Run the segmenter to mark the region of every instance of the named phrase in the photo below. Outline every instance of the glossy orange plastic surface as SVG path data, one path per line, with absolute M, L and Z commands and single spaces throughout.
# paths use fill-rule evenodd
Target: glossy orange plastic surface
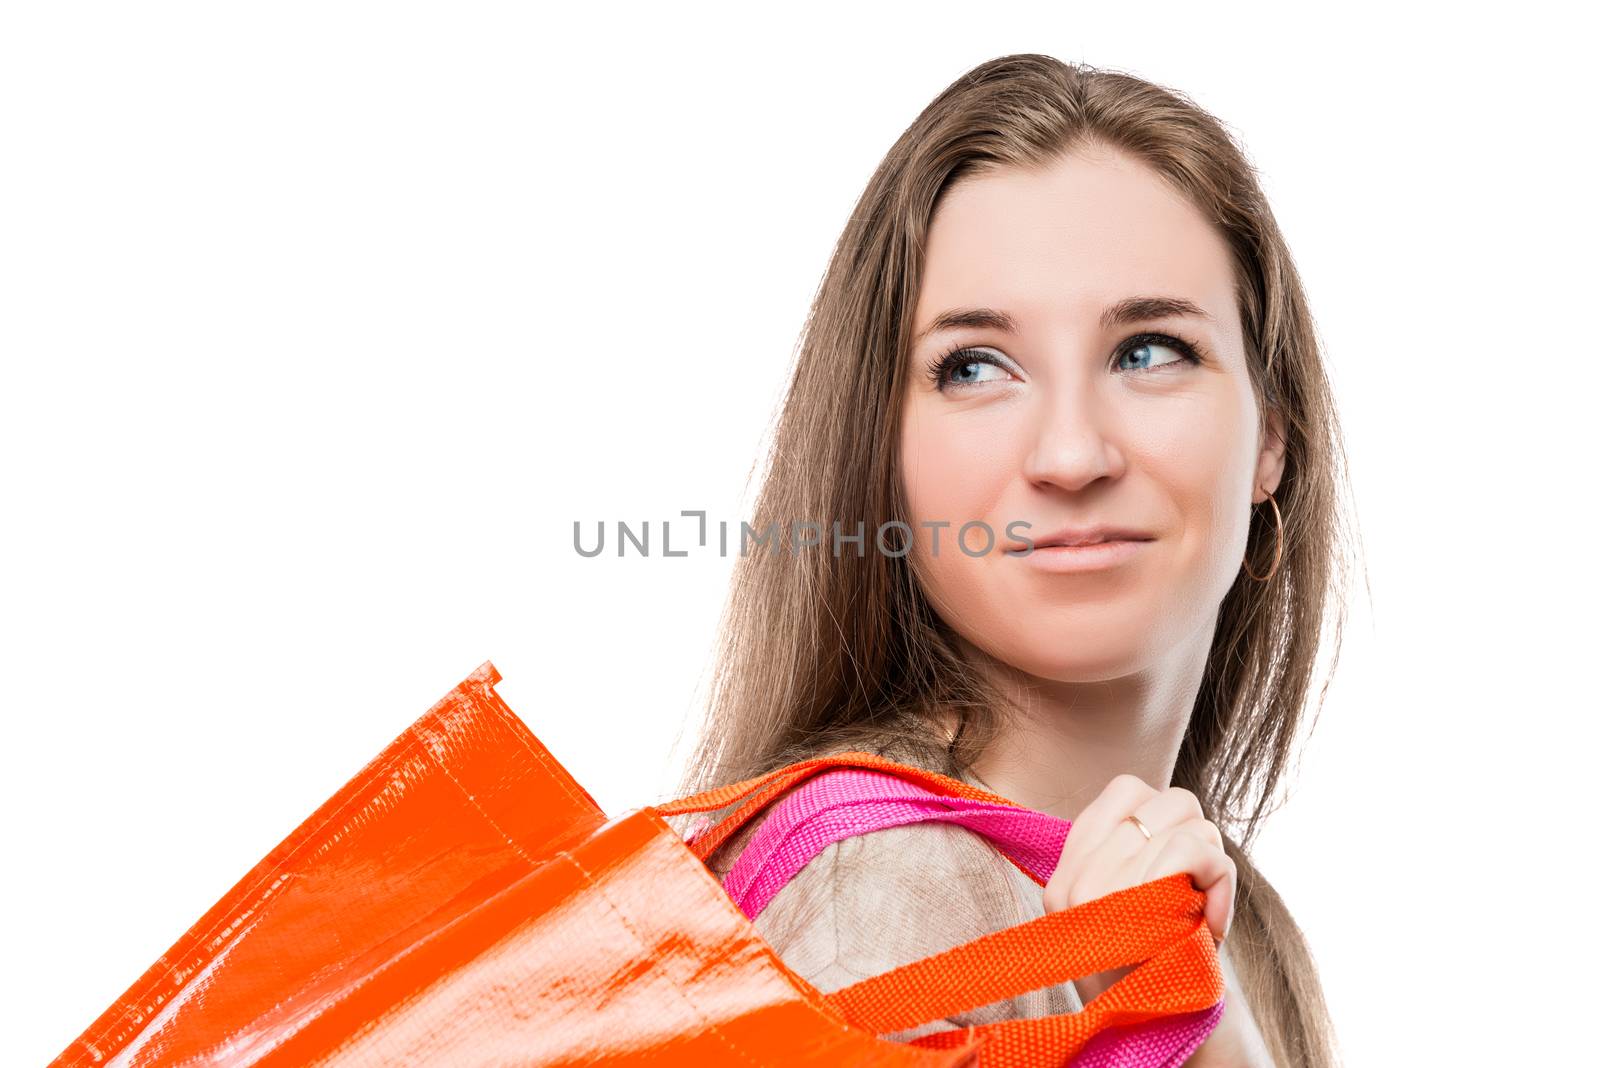
M 671 812 L 710 811 L 806 771 L 798 765 L 744 784 L 610 819 L 493 691 L 499 672 L 487 661 L 388 746 L 245 876 L 52 1063 L 56 1066 L 347 1065 L 825 1065 L 918 1066 L 1062 1064 L 1093 1029 L 1213 1006 L 1222 995 L 1221 976 L 1201 912 L 1204 898 L 1184 880 L 1162 879 L 1009 929 L 825 997 L 787 968 L 730 899 L 697 854 L 661 817 Z M 1088 1005 L 1070 1036 L 1056 1017 L 936 1034 L 912 1044 L 886 1041 L 877 1034 L 961 1010 L 962 1003 L 1023 982 L 1033 987 L 1140 960 L 1147 961 Z M 712 830 L 722 834 L 757 810 L 747 806 Z M 998 959 L 1008 962 L 1000 977 L 968 969 Z M 816 765 L 858 762 L 854 753 Z

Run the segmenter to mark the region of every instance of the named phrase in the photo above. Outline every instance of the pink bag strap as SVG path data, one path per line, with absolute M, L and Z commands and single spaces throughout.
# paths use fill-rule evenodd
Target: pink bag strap
M 865 768 L 841 767 L 815 775 L 783 797 L 759 826 L 723 880 L 724 888 L 750 919 L 755 920 L 781 888 L 828 845 L 851 836 L 885 828 L 929 821 L 955 823 L 982 835 L 1042 887 L 1057 865 L 1071 825 L 1070 821 L 1027 808 L 937 794 L 898 776 Z M 1203 1011 L 1152 1020 L 1135 1026 L 1114 1027 L 1101 1032 L 1073 1058 L 1071 1068 L 1176 1068 L 1188 1059 L 1220 1021 L 1225 1005 L 1222 1001 Z
M 776 893 L 828 844 L 856 835 L 880 829 L 933 820 L 960 824 L 985 836 L 1010 859 L 1042 886 L 1055 871 L 1071 822 L 1031 809 L 940 795 L 894 775 L 869 769 L 847 767 L 826 771 L 811 778 L 785 796 L 756 830 L 724 880 L 724 888 L 752 920 L 760 913 Z

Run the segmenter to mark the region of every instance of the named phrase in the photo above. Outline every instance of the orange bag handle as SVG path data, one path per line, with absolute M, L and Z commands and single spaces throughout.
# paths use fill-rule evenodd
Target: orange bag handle
M 1096 972 L 1131 965 L 1137 966 L 1076 1013 L 1013 1020 L 921 1036 L 912 1045 L 944 1048 L 982 1041 L 987 1062 L 1022 1065 L 1065 1063 L 1104 1029 L 1210 1009 L 1221 999 L 1226 988 L 1204 914 L 1205 897 L 1183 872 L 1122 890 L 998 931 L 827 994 L 822 999 L 852 1026 L 878 1035 L 900 1030 Z M 764 774 L 654 807 L 659 815 L 670 816 L 717 810 L 744 799 L 740 808 L 686 843 L 702 861 L 783 791 L 831 767 L 855 766 L 890 772 L 940 794 L 1009 805 L 1015 802 L 952 777 L 859 750 L 800 761 Z M 1008 856 L 1015 865 L 1041 883 L 1030 869 Z
M 1194 889 L 1187 873 L 1179 873 L 1123 890 L 1001 930 L 823 996 L 854 1026 L 879 1034 L 896 1031 L 1109 968 L 1138 965 L 1077 1013 L 997 1022 L 968 1029 L 973 1035 L 949 1031 L 917 1038 L 913 1044 L 943 1048 L 978 1036 L 986 1042 L 985 1058 L 1004 1049 L 1017 1051 L 1019 1064 L 1065 1063 L 1102 1029 L 1211 1009 L 1224 995 L 1224 982 L 1204 914 L 1204 895 Z

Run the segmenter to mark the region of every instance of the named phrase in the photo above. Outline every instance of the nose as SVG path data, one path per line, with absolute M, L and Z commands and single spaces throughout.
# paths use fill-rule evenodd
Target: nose
M 1038 408 L 1032 428 L 1021 473 L 1036 488 L 1055 487 L 1072 491 L 1080 490 L 1103 478 L 1117 478 L 1125 468 L 1125 455 L 1116 441 L 1116 421 L 1107 404 L 1090 383 L 1076 381 L 1059 385 Z

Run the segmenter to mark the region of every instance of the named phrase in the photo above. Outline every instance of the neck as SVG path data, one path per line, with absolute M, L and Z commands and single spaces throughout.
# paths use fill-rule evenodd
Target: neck
M 1008 701 L 1012 713 L 996 738 L 974 762 L 972 770 L 990 790 L 1020 804 L 1072 821 L 1117 774 L 1131 773 L 1159 790 L 1169 786 L 1203 672 L 1208 645 L 1194 642 L 1196 649 L 1186 649 L 1146 671 L 1101 681 L 1079 683 L 1042 679 L 1004 668 L 973 647 L 967 651 Z

